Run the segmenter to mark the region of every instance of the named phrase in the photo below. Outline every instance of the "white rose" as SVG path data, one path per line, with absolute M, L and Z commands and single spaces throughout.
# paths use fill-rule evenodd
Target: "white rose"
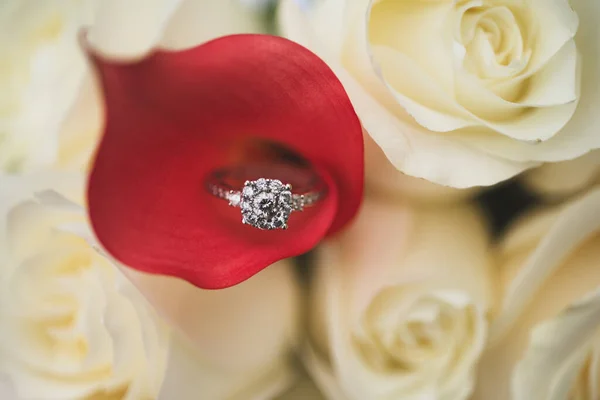
M 572 160 L 556 163 L 543 165 L 524 174 L 523 179 L 526 186 L 535 193 L 541 195 L 546 198 L 553 199 L 561 198 L 579 192 L 596 184 L 600 184 L 600 150 L 595 150 L 581 157 Z
M 66 188 L 70 192 L 81 191 L 83 179 L 43 177 L 14 180 L 4 176 L 0 199 L 0 369 L 10 380 L 20 399 L 51 400 L 67 400 L 84 398 L 138 400 L 156 398 L 163 377 L 167 354 L 168 334 L 145 300 L 114 265 L 98 251 L 87 223 L 84 209 L 55 192 L 43 192 L 33 198 L 32 193 L 48 185 Z
M 233 287 L 216 291 L 199 289 L 186 282 L 175 278 L 145 274 L 127 269 L 127 274 L 156 309 L 176 331 L 172 341 L 166 377 L 158 400 L 194 400 L 198 399 L 223 400 L 243 399 L 266 400 L 274 398 L 291 386 L 296 376 L 292 355 L 292 351 L 298 340 L 300 295 L 298 284 L 290 260 L 284 260 L 269 267 L 245 282 Z
M 500 248 L 501 279 L 503 295 L 500 311 L 491 327 L 491 344 L 481 362 L 475 400 L 595 400 L 600 398 L 600 258 L 600 190 L 596 190 L 562 208 L 550 210 L 525 218 L 507 234 Z
M 196 45 L 221 35 L 242 32 L 260 32 L 263 28 L 263 20 L 235 0 L 103 0 L 51 0 L 37 1 L 7 0 L 0 7 L 0 53 L 3 59 L 0 74 L 0 172 L 23 172 L 48 167 L 80 170 L 86 166 L 96 144 L 102 124 L 101 100 L 78 39 L 81 29 L 87 28 L 90 46 L 107 55 L 127 58 L 140 57 L 156 46 L 174 49 Z
M 474 385 L 474 368 L 486 341 L 487 323 L 486 315 L 492 304 L 492 271 L 488 249 L 488 235 L 479 216 L 473 209 L 462 207 L 427 210 L 420 210 L 406 204 L 387 204 L 367 201 L 354 225 L 335 239 L 322 245 L 318 252 L 310 310 L 310 339 L 305 356 L 307 367 L 327 398 L 336 400 L 419 399 L 460 400 L 468 397 Z
M 61 1 L 51 0 L 40 2 L 9 0 L 0 6 L 0 50 L 3 60 L 0 72 L 0 171 L 12 172 L 33 169 L 55 163 L 59 149 L 59 136 L 62 122 L 75 99 L 86 70 L 85 60 L 77 45 L 77 33 L 81 26 L 91 21 L 93 10 L 91 1 Z
M 314 50 L 330 64 L 344 84 L 367 131 L 394 165 L 404 173 L 445 185 L 460 187 L 494 184 L 541 163 L 572 159 L 600 146 L 600 137 L 596 129 L 600 99 L 598 84 L 600 76 L 597 21 L 600 15 L 600 3 L 594 0 L 573 0 L 571 9 L 567 0 L 437 0 L 396 1 L 392 0 L 326 0 L 316 1 L 282 0 L 280 12 L 280 25 L 285 35 Z

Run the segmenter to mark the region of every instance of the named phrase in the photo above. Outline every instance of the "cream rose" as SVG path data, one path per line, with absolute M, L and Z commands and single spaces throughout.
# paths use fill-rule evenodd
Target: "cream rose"
M 192 46 L 221 35 L 242 32 L 260 32 L 263 28 L 262 19 L 235 0 L 128 0 L 47 0 L 40 2 L 8 0 L 0 6 L 0 51 L 3 60 L 0 71 L 0 172 L 22 172 L 50 167 L 64 169 L 81 169 L 85 167 L 94 148 L 102 125 L 100 97 L 78 39 L 81 29 L 87 28 L 89 45 L 108 56 L 124 58 L 140 57 L 156 46 L 174 49 Z
M 419 399 L 459 400 L 468 398 L 474 385 L 474 368 L 484 346 L 487 330 L 487 314 L 493 303 L 492 283 L 493 279 L 488 246 L 488 235 L 479 216 L 473 209 L 462 207 L 428 210 L 419 210 L 407 204 L 389 204 L 367 201 L 358 219 L 349 230 L 319 248 L 311 296 L 310 317 L 310 338 L 304 358 L 311 374 L 327 398 L 336 400 Z
M 283 0 L 280 11 L 280 24 L 284 35 L 316 51 L 332 66 L 344 84 L 367 131 L 399 171 L 440 184 L 458 187 L 494 184 L 541 163 L 572 159 L 600 146 L 600 137 L 595 129 L 600 95 L 597 89 L 600 78 L 597 21 L 600 16 L 600 4 L 594 0 L 572 0 L 573 10 L 567 0 L 514 1 L 510 0 L 340 0 L 305 1 Z
M 296 375 L 292 352 L 298 341 L 300 294 L 298 285 L 290 260 L 284 260 L 269 267 L 245 282 L 233 287 L 217 291 L 201 290 L 184 281 L 175 278 L 152 275 L 127 270 L 127 274 L 156 309 L 174 329 L 169 358 L 167 373 L 158 400 L 193 400 L 200 399 L 223 400 L 246 399 L 266 400 L 274 398 L 290 387 L 294 382 Z
M 491 327 L 491 344 L 481 362 L 475 400 L 595 400 L 600 398 L 600 245 L 600 190 L 595 190 L 577 200 L 558 209 L 553 209 L 527 217 L 508 232 L 500 248 L 501 279 L 503 296 L 500 310 Z
M 145 300 L 116 267 L 98 250 L 87 224 L 84 209 L 55 192 L 40 192 L 36 197 L 31 194 L 50 184 L 76 192 L 82 188 L 82 179 L 45 177 L 37 179 L 14 180 L 5 178 L 1 179 L 3 191 L 0 195 L 0 302 L 0 370 L 8 376 L 20 399 L 51 400 L 66 400 L 87 398 L 137 400 L 155 398 L 158 393 L 166 365 L 168 333 Z
M 85 60 L 77 44 L 77 33 L 80 27 L 90 23 L 93 15 L 93 4 L 89 1 L 60 1 L 52 0 L 34 3 L 29 1 L 9 0 L 0 6 L 0 51 L 3 59 L 0 71 L 0 153 L 0 171 L 13 172 L 38 168 L 55 163 L 59 149 L 59 138 L 62 122 L 76 98 L 82 80 L 86 72 Z

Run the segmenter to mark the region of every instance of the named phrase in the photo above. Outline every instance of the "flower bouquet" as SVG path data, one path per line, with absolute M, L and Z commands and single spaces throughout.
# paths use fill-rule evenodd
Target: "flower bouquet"
M 0 400 L 600 400 L 600 33 L 600 4 L 595 0 L 4 0 L 0 8 Z

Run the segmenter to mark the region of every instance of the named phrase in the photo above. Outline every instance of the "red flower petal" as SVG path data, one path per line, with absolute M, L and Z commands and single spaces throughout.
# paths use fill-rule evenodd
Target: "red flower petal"
M 363 182 L 363 140 L 359 121 L 343 88 L 331 70 L 316 56 L 299 45 L 281 38 L 262 35 L 236 35 L 218 39 L 189 50 L 178 52 L 157 52 L 139 62 L 129 64 L 112 62 L 93 56 L 102 83 L 106 107 L 106 127 L 91 173 L 88 190 L 90 218 L 99 240 L 116 259 L 137 270 L 180 277 L 202 288 L 222 288 L 241 282 L 276 261 L 309 251 L 326 235 L 337 231 L 354 216 L 361 202 Z M 204 189 L 204 180 L 213 170 L 248 158 L 247 144 L 274 141 L 298 153 L 313 165 L 328 185 L 328 194 L 320 204 L 301 213 L 293 213 L 287 231 L 262 231 L 241 224 L 240 211 L 213 197 Z

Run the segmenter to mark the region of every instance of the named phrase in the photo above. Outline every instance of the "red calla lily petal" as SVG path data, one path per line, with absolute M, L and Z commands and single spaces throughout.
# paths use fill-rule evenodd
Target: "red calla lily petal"
M 222 288 L 239 283 L 276 261 L 309 251 L 326 235 L 336 232 L 355 215 L 362 199 L 363 177 L 363 140 L 359 121 L 341 84 L 325 63 L 307 49 L 285 39 L 266 35 L 235 35 L 218 39 L 188 50 L 176 52 L 159 51 L 136 63 L 119 63 L 92 56 L 101 81 L 105 99 L 106 125 L 89 180 L 88 199 L 91 222 L 102 245 L 119 261 L 137 270 L 180 277 L 201 288 Z M 247 143 L 261 144 L 265 140 L 282 145 L 308 160 L 328 186 L 328 194 L 318 205 L 291 216 L 288 231 L 261 231 L 242 224 L 239 209 L 228 206 L 226 201 L 215 198 L 204 189 L 204 179 L 217 168 L 238 163 L 248 157 Z

